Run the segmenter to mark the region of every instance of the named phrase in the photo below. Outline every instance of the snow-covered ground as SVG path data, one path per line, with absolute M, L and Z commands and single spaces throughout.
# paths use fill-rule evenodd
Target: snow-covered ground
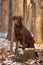
M 0 32 L 0 38 L 6 38 L 8 33 L 6 32 Z
M 6 50 L 10 50 L 10 41 L 7 40 L 3 38 L 0 38 L 0 47 L 2 47 L 6 49 Z M 13 42 L 13 49 L 14 51 L 16 47 L 16 43 L 14 42 Z

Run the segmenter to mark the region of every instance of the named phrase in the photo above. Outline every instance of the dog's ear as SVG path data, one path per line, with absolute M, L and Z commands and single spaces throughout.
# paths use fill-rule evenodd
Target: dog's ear
M 13 20 L 15 21 L 16 17 L 17 16 L 13 16 L 12 19 Z

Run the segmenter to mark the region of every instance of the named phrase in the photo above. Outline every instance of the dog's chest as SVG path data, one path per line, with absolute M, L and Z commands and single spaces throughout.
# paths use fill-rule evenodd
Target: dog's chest
M 21 34 L 19 30 L 15 30 L 15 37 L 20 40 L 21 38 L 22 40 L 22 38 Z

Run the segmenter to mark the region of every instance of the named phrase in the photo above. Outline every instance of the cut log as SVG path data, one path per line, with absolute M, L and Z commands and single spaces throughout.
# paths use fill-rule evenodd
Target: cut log
M 14 55 L 11 59 L 16 62 L 25 62 L 29 59 L 31 59 L 35 60 L 36 58 L 35 52 L 33 48 L 29 48 L 24 50 L 22 49 L 17 49 L 14 54 Z

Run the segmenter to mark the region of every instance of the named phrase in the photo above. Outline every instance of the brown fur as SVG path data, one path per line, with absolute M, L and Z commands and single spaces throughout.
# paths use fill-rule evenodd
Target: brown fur
M 27 47 L 30 48 L 34 48 L 34 43 L 35 43 L 34 39 L 28 30 L 23 26 L 22 21 L 22 17 L 18 16 L 13 16 L 13 18 L 12 18 L 14 21 L 14 27 L 15 25 L 14 29 L 14 33 L 15 35 L 16 41 L 20 41 L 20 42 L 23 46 L 23 48 Z M 16 43 L 17 47 L 18 49 L 18 43 Z M 16 20 L 16 21 L 15 22 L 15 20 Z

